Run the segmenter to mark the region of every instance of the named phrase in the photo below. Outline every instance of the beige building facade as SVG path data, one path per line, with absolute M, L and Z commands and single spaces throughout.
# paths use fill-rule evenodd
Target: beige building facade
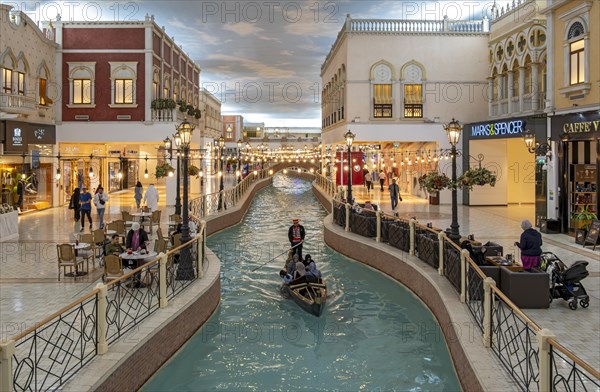
M 464 123 L 478 121 L 488 112 L 488 47 L 489 21 L 485 19 L 477 21 L 409 21 L 395 20 L 389 21 L 352 19 L 349 15 L 321 69 L 322 91 L 322 139 L 324 152 L 330 147 L 344 149 L 344 134 L 350 129 L 356 136 L 354 145 L 365 153 L 366 161 L 359 163 L 369 170 L 388 170 L 390 176 L 399 177 L 402 191 L 421 196 L 427 195 L 418 188 L 417 178 L 426 172 L 437 169 L 441 151 L 450 147 L 443 125 L 455 118 Z M 444 161 L 442 171 L 450 174 L 450 161 Z M 442 202 L 450 202 L 450 192 L 442 192 Z

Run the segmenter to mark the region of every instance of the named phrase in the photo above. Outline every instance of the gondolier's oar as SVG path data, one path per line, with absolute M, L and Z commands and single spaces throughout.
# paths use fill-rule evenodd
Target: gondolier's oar
M 305 239 L 304 241 L 291 247 L 268 261 L 262 264 L 251 270 L 253 272 L 270 263 L 282 255 L 289 252 L 291 250 L 304 243 Z M 314 237 L 317 235 L 313 235 L 315 236 L 309 237 L 309 239 Z

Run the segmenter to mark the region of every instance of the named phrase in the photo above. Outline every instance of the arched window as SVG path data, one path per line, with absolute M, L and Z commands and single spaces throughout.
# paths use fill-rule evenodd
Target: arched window
M 10 48 L 7 48 L 0 58 L 1 75 L 2 79 L 1 83 L 2 85 L 2 94 L 12 94 L 13 80 L 13 71 L 16 67 L 16 60 Z
M 38 81 L 38 104 L 42 106 L 48 106 L 54 102 L 48 97 L 48 81 L 50 77 L 50 72 L 44 60 L 40 65 L 38 69 L 37 75 Z
M 111 83 L 113 92 L 111 100 L 111 106 L 123 107 L 125 105 L 136 105 L 136 91 L 137 69 L 137 62 L 109 62 L 111 69 Z
M 392 89 L 393 75 L 393 71 L 391 65 L 383 61 L 374 65 L 371 70 L 372 97 L 373 107 L 373 118 L 393 118 L 393 93 Z
M 29 67 L 27 61 L 21 52 L 19 56 L 16 70 L 16 93 L 21 96 L 25 96 L 27 80 L 27 76 L 29 72 Z
M 421 64 L 414 61 L 411 61 L 403 66 L 401 78 L 402 78 L 404 98 L 404 118 L 423 118 L 423 90 L 424 70 Z
M 586 32 L 586 28 L 584 24 L 581 20 L 575 20 L 567 27 L 566 34 L 566 39 L 568 47 L 568 53 L 564 54 L 569 58 L 564 62 L 568 62 L 565 67 L 569 70 L 566 84 L 571 86 L 585 83 L 589 80 L 586 74 L 586 64 L 588 60 L 589 53 L 585 53 L 590 49 L 586 48 L 588 38 Z
M 94 91 L 95 85 L 95 62 L 82 62 L 74 63 L 68 62 L 69 70 L 70 101 L 67 107 L 83 107 L 81 106 L 91 107 L 95 107 L 95 95 Z

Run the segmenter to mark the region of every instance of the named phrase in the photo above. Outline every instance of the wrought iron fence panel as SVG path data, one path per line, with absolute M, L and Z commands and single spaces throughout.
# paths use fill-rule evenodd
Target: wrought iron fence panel
M 235 190 L 231 189 L 223 192 L 223 204 L 225 207 L 225 209 L 229 209 L 233 207 L 234 207 L 234 191 Z
M 192 262 L 192 266 L 193 270 L 191 274 L 180 270 L 181 265 L 180 260 L 181 256 L 181 252 L 178 254 L 169 255 L 166 267 L 167 298 L 170 300 L 187 287 L 195 280 L 198 275 L 197 266 L 198 257 L 197 248 L 194 241 L 188 245 Z
M 416 227 L 415 246 L 415 251 L 417 256 L 423 261 L 435 268 L 438 268 L 439 264 L 439 240 L 436 235 L 422 228 Z
M 395 222 L 397 223 L 390 224 L 388 228 L 389 230 L 389 238 L 388 243 L 392 246 L 402 250 L 405 252 L 409 252 L 410 246 L 410 230 L 407 225 L 405 225 L 399 222 Z
M 209 215 L 214 214 L 218 212 L 219 200 L 220 196 L 219 193 L 211 193 L 213 194 L 208 194 L 204 196 L 206 200 L 206 215 Z
M 89 362 L 97 353 L 97 335 L 96 331 L 97 315 L 97 294 L 84 300 L 77 305 L 16 342 L 15 352 L 12 358 L 13 380 L 13 387 L 15 391 L 43 391 L 56 389 L 70 379 L 75 373 Z
M 159 308 L 159 263 L 155 263 L 144 268 L 139 272 L 133 274 L 127 279 L 116 282 L 108 287 L 106 316 L 107 322 L 107 328 L 106 339 L 109 344 L 116 340 L 125 333 L 130 330 Z
M 468 262 L 467 265 L 467 276 L 466 287 L 467 293 L 466 304 L 476 323 L 481 333 L 483 333 L 483 326 L 484 310 L 483 306 L 484 296 L 483 278 L 479 274 Z
M 202 202 L 203 198 L 204 199 L 204 195 L 194 199 L 190 201 L 189 205 L 190 207 L 190 211 L 191 215 L 201 218 L 203 217 Z
M 448 241 L 444 241 L 444 276 L 446 276 L 454 288 L 460 293 L 460 253 L 458 249 L 451 245 Z
M 503 365 L 521 389 L 525 391 L 538 390 L 539 382 L 539 353 L 535 331 L 509 306 L 500 298 L 496 292 L 492 293 L 494 305 L 492 311 L 492 341 L 491 347 L 493 351 L 498 357 Z
M 556 347 L 551 342 L 550 347 L 552 391 L 567 391 L 571 392 L 584 391 L 600 391 L 600 379 L 592 374 Z

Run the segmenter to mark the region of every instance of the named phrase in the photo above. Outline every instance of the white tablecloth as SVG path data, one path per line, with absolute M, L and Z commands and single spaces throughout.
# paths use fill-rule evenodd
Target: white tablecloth
M 5 241 L 15 240 L 19 238 L 18 219 L 18 211 L 14 211 L 8 213 L 0 214 L 0 242 Z

